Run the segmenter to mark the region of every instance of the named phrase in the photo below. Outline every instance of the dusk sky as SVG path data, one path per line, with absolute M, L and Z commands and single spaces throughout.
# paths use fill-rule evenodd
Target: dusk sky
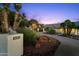
M 67 19 L 70 19 L 72 21 L 79 21 L 79 4 L 76 3 L 76 4 L 71 3 L 71 4 L 66 3 L 68 4 L 65 3 L 61 4 L 62 3 L 58 4 L 60 3 L 55 4 L 57 3 L 23 3 L 22 5 L 22 9 L 20 11 L 21 13 L 25 13 L 28 19 L 34 18 L 35 19 L 38 21 L 40 22 L 38 23 L 49 24 L 60 23 Z M 12 6 L 11 9 L 14 9 Z

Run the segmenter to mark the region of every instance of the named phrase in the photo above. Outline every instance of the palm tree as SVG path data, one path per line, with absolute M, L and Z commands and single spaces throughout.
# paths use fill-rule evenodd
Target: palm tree
M 26 19 L 26 16 L 24 12 L 22 15 L 23 20 L 24 19 Z
M 67 20 L 64 22 L 66 31 L 66 35 L 69 35 L 70 33 L 72 24 L 70 20 Z
M 8 18 L 9 26 L 11 26 L 12 28 L 14 20 L 15 12 L 10 10 L 8 15 L 9 17 Z
M 21 8 L 21 4 L 19 3 L 15 3 L 14 6 L 16 10 L 15 15 L 13 27 L 13 30 L 16 31 L 16 30 L 18 26 L 17 27 L 17 22 L 19 15 L 19 11 Z
M 71 33 L 72 29 L 76 29 L 77 26 L 76 25 L 74 22 L 72 22 L 71 27 L 71 31 L 70 31 Z
M 75 23 L 71 22 L 69 19 L 67 20 L 63 23 L 61 25 L 62 29 L 63 27 L 64 33 L 66 36 L 70 35 L 70 34 L 72 30 L 72 28 L 75 28 Z
M 29 23 L 27 19 L 26 20 L 26 16 L 24 12 L 22 15 L 22 19 L 19 25 L 20 27 L 24 27 L 27 26 L 28 28 L 29 24 Z
M 9 7 L 9 3 L 3 3 L 2 6 L 3 6 L 2 15 L 3 18 L 2 23 L 2 32 L 6 33 L 7 31 L 8 33 L 8 15 Z
M 71 20 L 67 20 L 65 21 L 66 33 L 67 35 L 71 35 L 70 34 L 72 30 L 72 28 L 75 28 L 75 23 L 70 21 Z

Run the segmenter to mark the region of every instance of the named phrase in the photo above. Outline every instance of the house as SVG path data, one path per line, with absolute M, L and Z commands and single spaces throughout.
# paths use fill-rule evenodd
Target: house
M 65 33 L 64 32 L 60 25 L 62 23 L 58 23 L 56 24 L 47 24 L 43 26 L 46 27 L 53 27 L 57 33 L 61 34 Z M 79 35 L 79 29 L 75 28 L 73 28 L 71 32 L 71 34 Z M 76 26 L 79 26 L 79 20 L 78 22 L 74 22 Z

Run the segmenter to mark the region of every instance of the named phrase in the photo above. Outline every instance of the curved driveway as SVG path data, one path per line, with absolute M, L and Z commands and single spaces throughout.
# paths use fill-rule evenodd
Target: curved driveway
M 45 35 L 55 38 L 61 42 L 61 43 L 57 50 L 55 54 L 55 56 L 79 56 L 79 40 L 76 40 L 64 37 L 56 35 L 43 34 L 41 32 L 40 35 Z

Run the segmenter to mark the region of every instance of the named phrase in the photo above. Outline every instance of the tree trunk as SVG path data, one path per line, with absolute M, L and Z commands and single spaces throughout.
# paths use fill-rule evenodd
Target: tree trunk
M 17 24 L 17 28 L 18 28 L 22 20 L 20 16 L 18 23 Z
M 7 18 L 8 20 L 8 15 L 5 9 L 2 11 L 3 20 L 2 21 L 2 31 L 3 33 L 7 33 L 8 31 L 8 22 Z
M 72 28 L 69 28 L 68 31 L 68 35 L 70 35 L 72 30 Z
M 64 34 L 65 36 L 66 32 L 65 27 L 64 29 L 63 27 Z
M 66 28 L 66 36 L 68 36 L 68 28 Z
M 79 29 L 77 29 L 77 35 L 79 35 L 78 33 Z
M 15 32 L 17 28 L 17 23 L 18 15 L 18 11 L 16 11 L 14 20 L 13 29 Z

